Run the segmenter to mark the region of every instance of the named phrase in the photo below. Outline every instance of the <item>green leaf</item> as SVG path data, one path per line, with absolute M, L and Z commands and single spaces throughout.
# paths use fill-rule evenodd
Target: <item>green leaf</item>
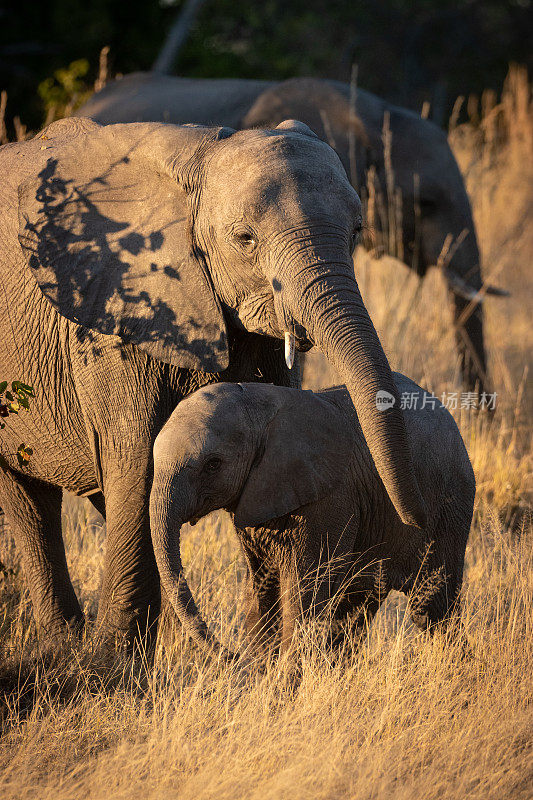
M 1 382 L 0 383 L 0 395 L 4 393 L 7 387 L 8 383 L 7 381 L 3 381 Z
M 22 393 L 31 397 L 35 397 L 34 390 L 32 386 L 24 383 L 20 381 L 12 381 L 12 390 L 18 394 Z
M 8 391 L 6 391 L 5 394 L 7 400 L 11 402 L 14 400 L 14 397 L 12 393 Z
M 16 454 L 20 469 L 26 466 L 33 452 L 32 448 L 28 447 L 23 443 L 19 447 Z

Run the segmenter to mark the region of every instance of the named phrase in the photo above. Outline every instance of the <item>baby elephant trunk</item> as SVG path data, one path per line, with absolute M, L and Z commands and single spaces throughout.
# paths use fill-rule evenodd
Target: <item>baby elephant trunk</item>
M 227 660 L 234 660 L 237 656 L 222 645 L 213 635 L 200 615 L 185 576 L 180 551 L 180 535 L 181 527 L 189 518 L 184 505 L 177 493 L 172 490 L 172 481 L 155 475 L 150 500 L 150 519 L 152 542 L 162 586 L 179 620 L 190 637 L 203 648 Z

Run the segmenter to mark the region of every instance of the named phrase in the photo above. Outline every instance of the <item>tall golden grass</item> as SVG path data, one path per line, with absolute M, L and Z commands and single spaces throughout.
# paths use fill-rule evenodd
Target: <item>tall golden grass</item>
M 169 623 L 159 641 L 153 668 L 143 670 L 118 661 L 110 669 L 91 648 L 91 640 L 47 662 L 39 662 L 34 626 L 17 556 L 8 534 L 0 538 L 0 559 L 5 566 L 0 601 L 0 683 L 3 735 L 0 741 L 0 782 L 3 798 L 181 798 L 342 798 L 402 800 L 532 798 L 533 786 L 533 530 L 528 512 L 531 496 L 531 393 L 527 366 L 533 343 L 530 260 L 533 249 L 528 223 L 532 204 L 531 157 L 533 126 L 527 76 L 517 68 L 511 72 L 501 99 L 485 96 L 480 108 L 470 101 L 471 122 L 452 129 L 450 139 L 464 173 L 474 208 L 486 274 L 513 293 L 510 298 L 486 300 L 488 349 L 498 400 L 493 421 L 459 408 L 456 415 L 473 463 L 478 487 L 473 525 L 467 552 L 463 592 L 463 617 L 471 652 L 464 658 L 457 643 L 440 634 L 431 638 L 414 630 L 404 612 L 409 600 L 399 594 L 388 600 L 355 656 L 333 665 L 316 629 L 306 627 L 300 638 L 302 681 L 296 694 L 283 687 L 283 664 L 272 663 L 263 674 L 234 671 L 204 657 Z M 392 364 L 436 392 L 460 390 L 444 282 L 437 269 L 422 285 L 400 263 L 389 258 L 374 262 L 362 251 L 355 262 L 361 287 Z M 184 532 L 183 553 L 192 587 L 211 626 L 225 642 L 243 648 L 241 588 L 246 570 L 226 516 L 218 513 Z M 75 586 L 89 619 L 95 616 L 105 543 L 105 527 L 88 506 L 68 498 L 64 510 L 68 559 Z M 326 363 L 314 354 L 307 361 L 305 384 L 313 389 L 335 380 Z

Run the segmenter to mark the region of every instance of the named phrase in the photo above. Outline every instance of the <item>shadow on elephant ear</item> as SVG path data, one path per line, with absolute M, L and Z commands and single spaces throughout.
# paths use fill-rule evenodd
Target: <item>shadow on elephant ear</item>
M 177 366 L 209 372 L 221 371 L 228 366 L 227 336 L 222 311 L 204 262 L 192 244 L 190 212 L 186 193 L 175 177 L 157 169 L 144 154 L 140 143 L 136 142 L 114 159 L 109 158 L 104 127 L 62 148 L 58 157 L 50 157 L 37 176 L 25 181 L 19 189 L 19 239 L 28 264 L 44 295 L 60 314 L 84 327 L 77 331 L 80 338 L 90 340 L 94 333 L 113 334 L 140 347 L 153 357 Z

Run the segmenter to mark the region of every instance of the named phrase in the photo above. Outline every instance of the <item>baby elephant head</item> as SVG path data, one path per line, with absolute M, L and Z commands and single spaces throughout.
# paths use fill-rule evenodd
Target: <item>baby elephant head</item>
M 200 617 L 184 575 L 180 554 L 180 528 L 186 521 L 193 521 L 215 509 L 225 508 L 233 512 L 237 527 L 257 526 L 289 513 L 326 495 L 342 477 L 349 463 L 354 441 L 354 420 L 350 420 L 334 404 L 309 392 L 261 384 L 217 384 L 202 389 L 180 403 L 156 439 L 154 450 L 154 479 L 150 502 L 150 516 L 153 546 L 163 587 L 184 627 L 196 642 L 219 647 Z

